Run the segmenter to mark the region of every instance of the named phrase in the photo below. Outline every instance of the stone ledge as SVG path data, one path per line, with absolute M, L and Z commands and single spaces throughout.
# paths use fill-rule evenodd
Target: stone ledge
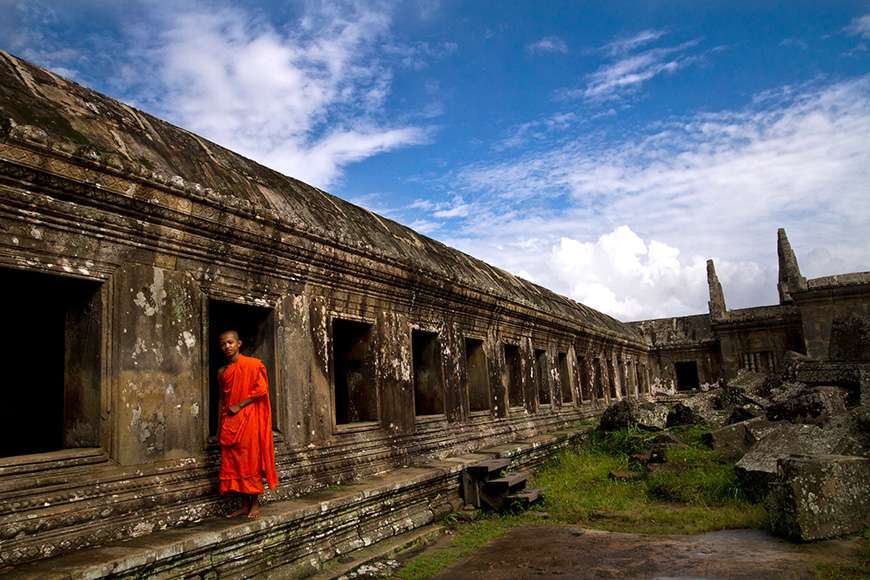
M 590 427 L 584 426 L 575 430 L 564 431 L 431 462 L 424 465 L 398 469 L 368 480 L 313 493 L 298 498 L 264 504 L 261 518 L 256 521 L 211 519 L 189 527 L 172 529 L 15 567 L 0 568 L 0 573 L 26 579 L 78 579 L 107 577 L 139 577 L 168 578 L 214 572 L 222 577 L 240 577 L 254 574 L 279 577 L 311 575 L 321 569 L 325 563 L 339 556 L 427 525 L 460 505 L 459 476 L 464 466 L 489 455 L 508 456 L 516 466 L 532 465 L 588 434 Z

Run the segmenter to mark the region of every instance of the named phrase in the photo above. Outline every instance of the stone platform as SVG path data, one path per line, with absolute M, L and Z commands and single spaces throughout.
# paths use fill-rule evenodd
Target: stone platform
M 511 468 L 528 468 L 538 464 L 569 444 L 585 437 L 589 428 L 562 431 L 477 450 L 471 453 L 395 470 L 361 481 L 308 494 L 297 499 L 266 503 L 258 520 L 213 518 L 187 527 L 170 529 L 123 541 L 115 542 L 32 563 L 0 570 L 0 574 L 26 579 L 147 578 L 207 577 L 236 578 L 256 575 L 263 578 L 305 577 L 315 574 L 330 560 L 427 525 L 461 506 L 460 475 L 464 466 L 488 457 L 503 457 L 511 460 Z

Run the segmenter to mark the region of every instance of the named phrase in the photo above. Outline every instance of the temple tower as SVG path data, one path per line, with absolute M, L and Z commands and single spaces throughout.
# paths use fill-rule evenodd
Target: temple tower
M 714 263 L 712 259 L 707 259 L 707 275 L 709 291 L 709 311 L 710 315 L 713 320 L 721 320 L 727 317 L 727 309 L 724 294 L 721 284 L 716 273 Z
M 806 280 L 801 274 L 796 257 L 788 239 L 784 228 L 779 228 L 777 234 L 778 267 L 779 271 L 778 276 L 778 291 L 781 305 L 793 302 L 791 293 L 798 290 L 806 289 Z

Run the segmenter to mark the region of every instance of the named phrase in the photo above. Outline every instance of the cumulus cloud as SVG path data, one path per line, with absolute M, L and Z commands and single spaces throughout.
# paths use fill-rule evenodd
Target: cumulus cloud
M 385 11 L 354 4 L 309 9 L 292 29 L 280 29 L 242 8 L 223 6 L 206 8 L 197 4 L 185 4 L 181 7 L 153 14 L 164 27 L 143 53 L 151 62 L 155 82 L 139 87 L 134 95 L 187 128 L 280 171 L 324 187 L 336 181 L 345 165 L 396 148 L 425 141 L 426 130 L 412 126 L 394 126 L 380 122 L 377 115 L 389 90 L 391 70 L 373 56 L 374 49 L 390 28 L 390 17 Z
M 567 53 L 568 49 L 567 44 L 561 38 L 554 36 L 548 36 L 526 46 L 527 51 L 533 54 L 550 53 Z
M 792 87 L 755 99 L 743 109 L 698 113 L 642 128 L 629 139 L 592 137 L 561 141 L 495 163 L 470 165 L 457 173 L 455 185 L 460 186 L 465 203 L 474 205 L 473 219 L 452 220 L 450 243 L 514 272 L 525 271 L 545 285 L 622 317 L 641 318 L 706 311 L 704 258 L 714 257 L 731 307 L 743 307 L 776 301 L 776 228 L 786 226 L 806 276 L 870 269 L 870 148 L 870 80 L 869 76 L 834 84 Z M 667 288 L 667 295 L 657 294 L 652 288 Z
M 427 141 L 431 131 L 410 121 L 388 121 L 384 112 L 396 68 L 425 68 L 428 59 L 443 58 L 457 49 L 451 43 L 400 46 L 391 40 L 393 4 L 375 2 L 302 3 L 286 11 L 293 16 L 281 24 L 271 21 L 253 7 L 218 1 L 180 0 L 172 5 L 132 1 L 121 7 L 98 0 L 84 0 L 73 6 L 40 2 L 13 2 L 6 20 L 0 23 L 0 39 L 27 59 L 94 86 L 282 172 L 325 188 L 337 182 L 347 165 L 387 151 Z M 79 20 L 89 13 L 99 14 L 116 25 L 98 33 L 75 36 L 77 45 L 71 47 L 65 29 L 80 25 Z M 438 116 L 437 101 L 418 120 Z M 91 75 L 100 82 L 88 82 Z

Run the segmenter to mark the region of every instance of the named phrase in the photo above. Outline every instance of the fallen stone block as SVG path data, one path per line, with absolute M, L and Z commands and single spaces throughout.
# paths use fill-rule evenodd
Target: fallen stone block
M 786 420 L 796 423 L 803 423 L 821 425 L 827 423 L 832 417 L 847 412 L 848 389 L 834 386 L 821 386 L 807 389 L 794 397 L 772 405 L 766 409 L 767 418 L 772 421 Z
M 706 422 L 713 427 L 720 427 L 724 425 L 730 412 L 724 408 L 720 399 L 718 390 L 706 392 L 697 394 L 683 401 L 684 405 L 690 408 Z
M 761 410 L 754 405 L 742 405 L 734 408 L 726 421 L 728 425 L 742 422 L 761 416 Z
M 721 459 L 727 462 L 736 462 L 745 455 L 758 440 L 755 434 L 749 427 L 750 423 L 768 422 L 760 417 L 746 421 L 722 427 L 704 435 L 703 439 L 706 444 L 718 453 Z
M 766 434 L 762 432 L 760 438 L 736 464 L 736 471 L 744 491 L 748 497 L 759 500 L 766 496 L 768 484 L 776 477 L 779 459 L 796 454 L 827 454 L 837 452 L 844 437 L 843 432 L 836 430 L 826 430 L 814 425 L 796 424 L 781 422 L 765 427 Z
M 703 422 L 704 420 L 694 409 L 689 406 L 679 402 L 668 412 L 666 423 L 668 428 L 669 427 L 684 425 L 691 425 Z
M 673 434 L 667 431 L 663 431 L 654 435 L 650 441 L 651 444 L 663 447 L 687 447 L 686 443 L 684 442 Z
M 660 430 L 666 428 L 668 408 L 665 404 L 647 402 L 629 401 L 622 400 L 611 404 L 605 411 L 600 420 L 600 429 L 604 431 L 612 431 L 631 426 L 636 426 L 643 429 L 652 430 Z
M 808 541 L 826 539 L 859 531 L 870 524 L 870 458 L 836 455 L 817 455 L 813 456 L 792 456 L 779 459 L 777 477 L 771 484 L 766 503 L 773 532 L 780 536 L 795 540 Z

